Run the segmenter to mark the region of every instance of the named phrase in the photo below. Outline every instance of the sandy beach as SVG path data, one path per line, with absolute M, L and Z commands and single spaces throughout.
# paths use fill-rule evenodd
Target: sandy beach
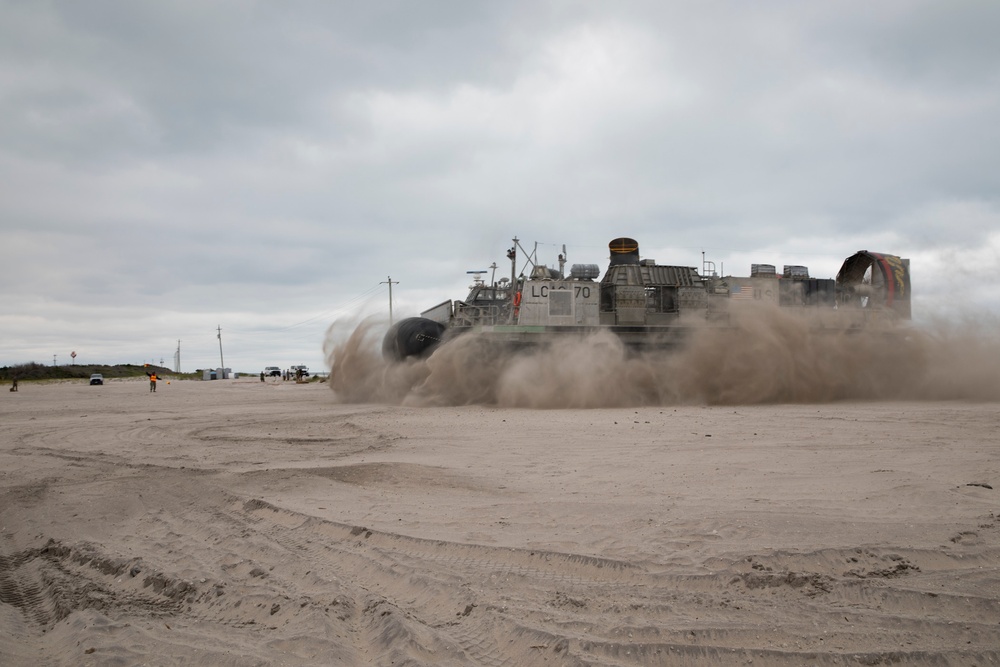
M 995 664 L 1000 661 L 1000 403 L 955 401 L 841 402 L 808 405 L 700 406 L 543 410 L 475 406 L 415 407 L 337 403 L 326 383 L 298 384 L 253 378 L 214 382 L 174 381 L 151 394 L 145 382 L 24 384 L 0 403 L 0 665 L 694 665 Z

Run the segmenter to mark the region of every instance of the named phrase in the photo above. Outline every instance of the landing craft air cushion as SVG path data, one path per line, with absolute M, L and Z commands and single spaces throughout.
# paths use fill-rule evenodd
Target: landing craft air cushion
M 753 264 L 750 277 L 718 276 L 711 262 L 703 261 L 702 274 L 694 267 L 660 265 L 651 259 L 640 259 L 638 242 L 624 236 L 609 243 L 610 258 L 607 271 L 598 283 L 600 268 L 595 264 L 574 264 L 565 275 L 565 245 L 556 269 L 536 263 L 537 252 L 526 253 L 516 237 L 506 255 L 511 263 L 511 277 L 485 283 L 482 270 L 474 272 L 474 282 L 465 301 L 449 300 L 392 326 L 383 340 L 383 355 L 394 360 L 426 356 L 459 334 L 475 331 L 512 347 L 539 345 L 559 337 L 607 331 L 616 335 L 630 348 L 644 348 L 676 345 L 707 327 L 732 327 L 739 314 L 772 306 L 787 312 L 811 313 L 822 327 L 859 329 L 890 326 L 911 318 L 909 260 L 894 255 L 862 250 L 845 260 L 835 280 L 810 278 L 807 267 L 787 264 L 780 276 L 773 265 Z M 526 256 L 527 276 L 517 272 L 518 250 Z

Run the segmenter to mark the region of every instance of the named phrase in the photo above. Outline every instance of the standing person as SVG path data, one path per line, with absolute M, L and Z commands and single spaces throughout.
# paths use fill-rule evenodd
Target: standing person
M 146 373 L 150 380 L 150 392 L 156 392 L 156 388 L 157 378 L 155 371 L 151 372 L 147 371 Z
M 262 383 L 265 382 L 265 375 L 263 371 L 260 374 L 260 380 Z

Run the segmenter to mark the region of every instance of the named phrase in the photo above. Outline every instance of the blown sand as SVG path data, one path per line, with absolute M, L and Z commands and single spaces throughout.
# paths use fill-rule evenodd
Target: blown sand
M 791 363 L 762 378 L 759 364 L 711 345 L 697 373 L 693 359 L 636 359 L 606 340 L 567 342 L 578 359 L 581 346 L 594 354 L 570 369 L 552 349 L 530 359 L 483 359 L 493 370 L 478 376 L 461 369 L 482 341 L 469 340 L 450 354 L 389 368 L 363 343 L 378 336 L 360 329 L 348 347 L 330 345 L 335 374 L 328 383 L 174 381 L 150 395 L 144 382 L 26 384 L 0 401 L 0 665 L 839 665 L 860 664 L 983 665 L 1000 663 L 1000 407 L 983 360 L 962 378 L 936 367 L 933 359 L 950 353 L 922 339 L 910 342 L 929 364 L 869 374 L 842 368 L 864 360 L 816 361 L 805 376 Z M 810 386 L 825 372 L 844 381 Z

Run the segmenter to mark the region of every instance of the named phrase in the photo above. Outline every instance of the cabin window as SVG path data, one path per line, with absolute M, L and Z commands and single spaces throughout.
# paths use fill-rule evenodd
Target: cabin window
M 659 287 L 649 286 L 645 286 L 646 302 L 646 309 L 653 312 L 662 312 L 661 292 Z
M 645 288 L 646 296 L 646 306 L 649 311 L 658 313 L 677 312 L 676 299 L 676 288 L 661 286 L 648 286 Z
M 491 301 L 495 300 L 495 295 L 493 290 L 480 288 L 475 291 L 473 297 L 469 300 L 478 302 L 485 301 Z
M 615 309 L 615 295 L 616 297 L 615 287 L 612 285 L 601 284 L 600 309 L 603 312 L 613 312 Z

